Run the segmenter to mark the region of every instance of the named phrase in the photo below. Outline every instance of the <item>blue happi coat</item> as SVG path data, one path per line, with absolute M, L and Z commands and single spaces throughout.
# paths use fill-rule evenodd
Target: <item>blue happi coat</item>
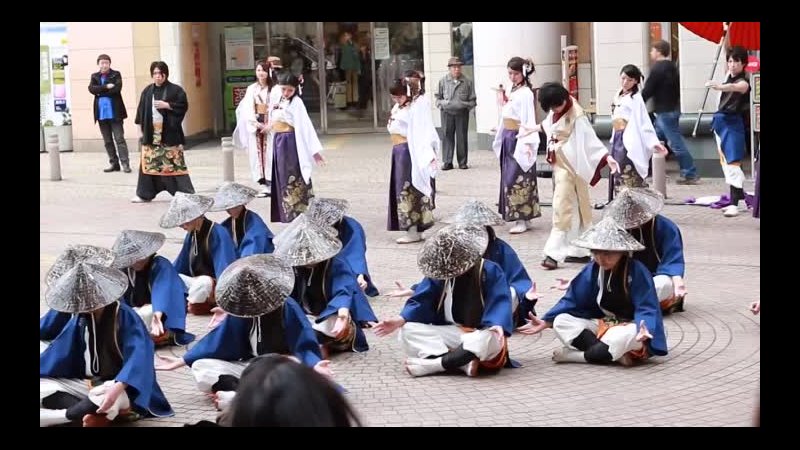
M 157 382 L 154 364 L 154 345 L 143 322 L 133 309 L 123 303 L 115 302 L 105 308 L 117 307 L 117 340 L 123 363 L 123 367 L 113 380 L 127 384 L 126 392 L 132 403 L 132 408 L 141 415 L 148 416 L 165 417 L 175 415 Z M 87 378 L 85 357 L 86 345 L 85 335 L 87 326 L 84 320 L 79 320 L 80 315 L 73 315 L 58 336 L 40 356 L 40 377 L 83 379 Z
M 625 258 L 628 265 L 628 296 L 634 306 L 634 315 L 633 319 L 638 328 L 643 319 L 653 338 L 648 342 L 650 354 L 662 356 L 667 354 L 667 344 L 662 319 L 662 314 L 651 273 L 643 264 L 636 260 Z M 606 316 L 598 304 L 598 294 L 603 280 L 598 281 L 600 266 L 595 262 L 591 262 L 572 280 L 566 294 L 541 319 L 552 324 L 556 316 L 566 313 L 576 317 L 587 319 L 600 319 Z
M 379 292 L 372 281 L 367 264 L 366 257 L 366 237 L 363 228 L 359 222 L 352 217 L 344 216 L 337 228 L 339 233 L 339 238 L 342 243 L 342 248 L 337 256 L 344 259 L 351 267 L 356 276 L 360 274 L 364 276 L 365 281 L 367 282 L 366 295 L 373 297 L 379 295 Z
M 260 216 L 252 210 L 244 209 L 242 213 L 244 217 L 244 237 L 239 243 L 235 242 L 234 233 L 232 229 L 232 219 L 230 216 L 221 223 L 222 227 L 226 229 L 236 245 L 236 253 L 237 259 L 256 254 L 268 254 L 274 252 L 274 246 L 272 240 L 274 236 L 272 232 Z

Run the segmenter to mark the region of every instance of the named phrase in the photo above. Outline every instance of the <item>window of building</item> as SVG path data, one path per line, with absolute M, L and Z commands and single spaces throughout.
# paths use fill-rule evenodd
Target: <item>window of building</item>
M 452 44 L 452 55 L 460 58 L 464 65 L 471 66 L 474 64 L 473 59 L 473 47 L 472 26 L 472 22 L 451 22 Z

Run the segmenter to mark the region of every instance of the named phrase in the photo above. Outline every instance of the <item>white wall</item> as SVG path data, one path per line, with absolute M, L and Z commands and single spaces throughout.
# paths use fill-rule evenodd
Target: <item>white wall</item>
M 597 112 L 598 115 L 610 115 L 613 97 L 620 88 L 619 74 L 622 67 L 627 64 L 633 64 L 644 70 L 646 69 L 648 46 L 649 30 L 647 22 L 593 22 L 593 28 L 593 78 Z
M 711 70 L 714 65 L 714 59 L 719 46 L 698 36 L 679 25 L 679 67 L 681 86 L 681 111 L 685 113 L 695 113 L 699 111 L 706 91 L 704 83 L 710 79 Z M 720 92 L 711 90 L 705 105 L 704 111 L 713 112 L 717 110 Z M 727 69 L 724 50 L 721 55 L 713 79 L 718 80 L 723 80 Z
M 183 71 L 181 65 L 181 59 L 180 47 L 181 43 L 180 26 L 180 22 L 159 22 L 160 48 L 161 60 L 165 62 L 169 69 L 169 81 L 179 85 L 183 85 Z
M 473 22 L 474 74 L 477 99 L 476 117 L 478 133 L 488 133 L 490 129 L 497 126 L 499 120 L 495 93 L 491 88 L 500 84 L 509 85 L 506 65 L 509 59 L 515 56 L 532 57 L 537 72 L 530 78 L 534 88 L 548 81 L 561 81 L 561 50 L 560 35 L 569 35 L 570 28 L 568 22 Z

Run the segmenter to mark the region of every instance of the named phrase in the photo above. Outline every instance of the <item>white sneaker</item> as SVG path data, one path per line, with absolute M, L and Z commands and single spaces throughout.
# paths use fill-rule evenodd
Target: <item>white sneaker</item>
M 559 363 L 585 363 L 584 352 L 565 347 L 554 350 L 552 358 L 553 361 Z
M 417 242 L 422 241 L 422 234 L 416 231 L 416 227 L 411 227 L 406 233 L 406 235 L 401 237 L 396 240 L 396 243 L 400 244 L 404 244 Z
M 723 215 L 726 217 L 733 217 L 738 216 L 739 212 L 739 207 L 736 205 L 730 205 L 722 209 Z
M 533 229 L 533 225 L 531 221 L 529 220 L 525 220 L 527 221 L 524 221 L 526 229 L 527 230 Z
M 264 198 L 270 196 L 271 192 L 270 187 L 266 186 L 263 186 L 259 193 L 258 192 L 257 197 L 262 198 Z
M 415 377 L 425 376 L 444 371 L 441 363 L 442 357 L 433 359 L 417 358 L 407 358 L 405 365 L 407 372 L 411 375 Z
M 527 231 L 527 227 L 525 223 L 525 221 L 517 221 L 515 226 L 510 229 L 509 232 L 511 234 L 519 234 L 524 232 Z
M 150 202 L 150 200 L 146 200 L 141 198 L 137 196 L 135 196 L 129 200 L 133 203 L 146 203 Z
M 475 377 L 478 375 L 479 363 L 479 359 L 472 359 L 469 363 L 459 368 L 469 377 Z

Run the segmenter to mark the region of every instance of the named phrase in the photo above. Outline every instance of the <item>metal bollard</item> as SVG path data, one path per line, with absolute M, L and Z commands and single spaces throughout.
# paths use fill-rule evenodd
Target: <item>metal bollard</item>
M 223 181 L 234 181 L 234 162 L 233 145 L 233 141 L 232 137 L 222 137 L 221 142 L 222 146 L 223 164 Z
M 60 160 L 59 143 L 58 135 L 54 134 L 46 136 L 46 148 L 49 154 L 50 164 L 50 181 L 62 181 Z
M 660 192 L 667 199 L 666 180 L 666 159 L 664 154 L 654 153 L 652 159 L 652 172 L 654 189 Z

